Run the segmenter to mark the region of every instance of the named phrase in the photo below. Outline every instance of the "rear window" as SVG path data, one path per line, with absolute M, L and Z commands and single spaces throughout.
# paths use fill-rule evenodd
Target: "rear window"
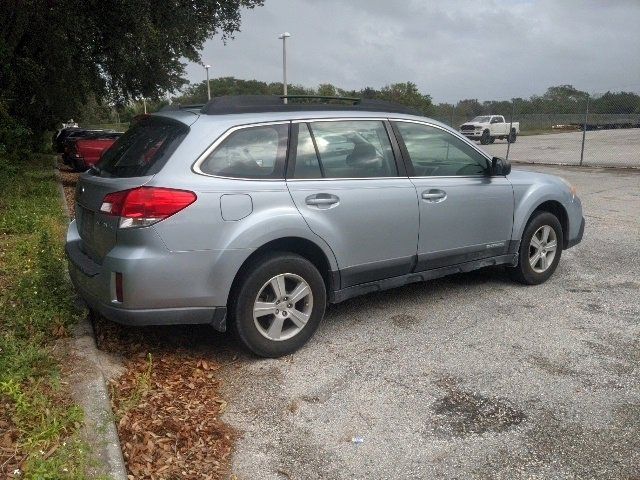
M 185 125 L 177 121 L 160 117 L 148 117 L 141 120 L 120 137 L 104 154 L 98 166 L 101 172 L 100 176 L 117 177 L 134 177 L 154 174 L 159 171 L 173 152 L 182 141 L 190 129 Z

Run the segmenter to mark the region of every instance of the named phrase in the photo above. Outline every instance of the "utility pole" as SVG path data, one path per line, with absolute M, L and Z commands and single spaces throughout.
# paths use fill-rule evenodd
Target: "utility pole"
M 515 110 L 515 99 L 512 99 L 512 107 L 510 123 L 509 129 L 507 137 L 508 147 L 507 145 L 506 159 L 508 162 L 510 149 L 511 139 L 511 135 Z
M 584 155 L 584 151 L 586 136 L 587 124 L 588 120 L 589 106 L 590 97 L 587 93 L 586 106 L 585 117 L 583 127 L 583 131 L 581 149 L 580 161 L 579 165 L 581 166 L 583 165 Z
M 209 75 L 209 69 L 213 66 L 209 65 L 205 65 L 204 67 L 206 70 L 206 74 L 207 90 L 208 100 L 211 100 L 210 84 Z
M 288 32 L 284 32 L 277 37 L 283 41 L 283 95 L 285 96 L 284 100 L 284 104 L 288 103 L 286 96 L 287 96 L 287 79 L 286 56 L 286 39 L 292 35 Z
M 146 99 L 144 96 L 143 99 L 144 113 L 146 116 L 147 112 L 147 108 Z

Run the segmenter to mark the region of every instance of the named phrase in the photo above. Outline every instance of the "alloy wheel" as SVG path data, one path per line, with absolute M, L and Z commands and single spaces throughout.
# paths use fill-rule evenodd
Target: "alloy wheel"
M 531 239 L 529 250 L 529 262 L 533 270 L 537 273 L 544 273 L 551 265 L 556 255 L 557 247 L 557 238 L 555 230 L 550 225 L 543 225 L 536 230 Z
M 275 276 L 266 282 L 260 289 L 253 306 L 253 316 L 255 325 L 260 334 L 273 341 L 281 341 L 289 339 L 295 336 L 304 328 L 310 317 L 313 309 L 313 296 L 310 285 L 301 276 L 291 273 L 283 273 Z

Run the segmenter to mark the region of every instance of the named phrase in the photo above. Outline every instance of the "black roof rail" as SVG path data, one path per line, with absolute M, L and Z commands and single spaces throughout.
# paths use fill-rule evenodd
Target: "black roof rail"
M 159 110 L 162 111 L 167 111 L 188 110 L 201 110 L 206 104 L 186 104 L 182 105 L 182 104 L 175 103 L 166 105 Z
M 380 111 L 392 113 L 401 113 L 422 116 L 421 112 L 406 106 L 386 101 L 374 99 L 364 99 L 353 97 L 320 96 L 312 95 L 289 95 L 285 96 L 271 95 L 230 95 L 216 97 L 203 106 L 200 112 L 203 114 L 214 115 L 246 113 L 280 112 L 295 111 Z M 285 104 L 283 98 L 295 100 L 317 100 L 351 102 L 351 104 L 341 103 L 293 102 Z
M 357 97 L 335 96 L 313 95 L 283 95 L 279 98 L 286 99 L 291 99 L 298 100 L 296 99 L 307 100 L 327 100 L 348 101 L 352 102 L 354 105 L 360 103 L 361 98 Z

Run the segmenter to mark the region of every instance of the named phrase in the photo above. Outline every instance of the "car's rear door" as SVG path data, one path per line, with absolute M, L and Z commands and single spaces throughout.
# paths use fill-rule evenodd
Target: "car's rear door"
M 294 132 L 287 175 L 287 184 L 296 206 L 313 232 L 322 238 L 333 250 L 340 269 L 342 288 L 354 285 L 405 274 L 411 270 L 415 259 L 418 234 L 418 203 L 415 188 L 398 163 L 399 154 L 390 140 L 388 123 L 380 119 L 364 119 L 340 120 L 323 120 L 294 123 Z
M 408 160 L 407 167 L 411 181 L 415 184 L 419 200 L 420 226 L 416 271 L 427 270 L 505 254 L 508 250 L 513 221 L 514 201 L 512 186 L 505 176 L 489 176 L 489 162 L 486 157 L 462 139 L 441 127 L 418 122 L 398 121 L 393 123 L 404 157 Z

